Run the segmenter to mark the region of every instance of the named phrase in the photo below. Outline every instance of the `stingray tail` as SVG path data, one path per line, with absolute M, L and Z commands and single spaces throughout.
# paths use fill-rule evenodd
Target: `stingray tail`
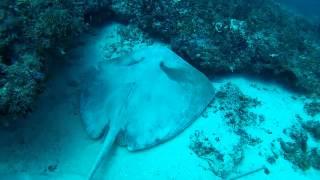
M 98 168 L 100 167 L 101 163 L 110 150 L 120 130 L 120 128 L 118 127 L 119 129 L 115 128 L 111 129 L 109 129 L 109 132 L 103 143 L 101 150 L 98 155 L 95 163 L 89 174 L 88 180 L 92 180 Z M 124 112 L 127 107 L 127 104 L 129 100 L 135 85 L 135 83 L 131 83 L 127 86 L 129 86 L 129 90 L 127 96 L 123 102 L 123 103 L 118 113 L 119 113 L 117 117 L 118 118 L 122 118 L 122 116 Z
M 109 133 L 105 139 L 102 146 L 100 151 L 92 168 L 89 174 L 88 179 L 88 180 L 92 180 L 93 179 L 95 174 L 97 170 L 100 166 L 104 158 L 109 152 L 113 145 L 118 133 L 118 131 L 114 131 L 113 133 Z

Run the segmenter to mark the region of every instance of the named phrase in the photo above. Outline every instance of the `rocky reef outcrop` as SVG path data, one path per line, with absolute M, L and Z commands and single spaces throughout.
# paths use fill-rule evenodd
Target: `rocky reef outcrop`
M 14 118 L 18 116 L 23 115 L 31 111 L 33 102 L 39 93 L 43 88 L 43 82 L 45 81 L 47 72 L 50 67 L 50 60 L 54 63 L 64 58 L 63 56 L 69 48 L 73 47 L 74 42 L 80 34 L 89 29 L 90 23 L 98 23 L 106 18 L 110 16 L 110 11 L 102 11 L 107 6 L 107 2 L 91 1 L 78 1 L 74 0 L 68 1 L 24 0 L 4 0 L 0 2 L 0 117 L 9 116 Z
M 319 94 L 320 90 L 320 82 L 318 81 L 320 72 L 316 65 L 319 63 L 320 48 L 319 43 L 319 31 L 318 27 L 307 20 L 290 13 L 275 1 L 254 0 L 232 0 L 227 2 L 222 0 L 208 1 L 175 0 L 169 1 L 147 0 L 137 0 L 135 1 L 115 1 L 112 5 L 112 9 L 117 16 L 137 24 L 143 29 L 165 40 L 170 43 L 173 49 L 196 66 L 210 75 L 220 73 L 250 73 L 264 77 L 277 79 L 283 82 L 287 85 L 306 92 Z
M 63 58 L 63 56 L 74 44 L 79 35 L 89 29 L 91 25 L 105 22 L 109 19 L 137 25 L 145 31 L 171 45 L 173 50 L 196 67 L 209 75 L 237 73 L 253 74 L 262 77 L 276 79 L 289 86 L 309 94 L 320 95 L 320 71 L 318 67 L 320 54 L 320 26 L 306 19 L 290 13 L 275 1 L 255 0 L 216 0 L 212 1 L 198 0 L 86 0 L 55 1 L 35 0 L 18 0 L 14 1 L 4 0 L 0 2 L 0 114 L 5 115 L 25 114 L 30 110 L 35 97 L 42 90 L 41 86 L 45 79 L 46 72 L 50 67 L 48 61 L 56 61 Z

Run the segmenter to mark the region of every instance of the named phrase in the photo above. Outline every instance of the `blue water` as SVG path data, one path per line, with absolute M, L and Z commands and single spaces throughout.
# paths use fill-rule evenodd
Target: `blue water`
M 306 16 L 312 18 L 320 18 L 320 1 L 318 0 L 279 0 L 279 1 L 287 6 L 293 10 Z

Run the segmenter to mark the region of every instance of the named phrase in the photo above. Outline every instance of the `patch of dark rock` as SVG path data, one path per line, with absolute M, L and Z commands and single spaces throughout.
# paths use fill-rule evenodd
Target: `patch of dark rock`
M 238 129 L 246 126 L 253 125 L 257 124 L 264 121 L 264 117 L 262 115 L 258 115 L 250 111 L 251 108 L 254 108 L 261 105 L 261 103 L 258 99 L 249 97 L 242 93 L 240 89 L 235 85 L 231 83 L 227 83 L 227 84 L 223 86 L 217 91 L 216 95 L 217 109 L 223 112 L 224 117 L 227 121 L 228 125 L 229 125 L 235 129 Z
M 317 148 L 313 148 L 310 153 L 311 158 L 312 157 L 311 159 L 311 163 L 312 167 L 318 170 L 320 170 L 320 151 L 319 147 L 317 150 Z
M 267 161 L 269 164 L 273 164 L 276 163 L 276 162 L 279 157 L 276 153 L 273 153 L 273 155 L 267 157 Z
M 247 144 L 253 146 L 254 146 L 261 143 L 263 141 L 260 138 L 254 137 L 249 134 L 243 129 L 237 129 L 235 133 L 240 136 L 241 140 L 240 140 L 243 144 Z
M 308 154 L 302 150 L 298 143 L 292 143 L 288 142 L 280 141 L 281 147 L 284 152 L 284 158 L 291 162 L 293 164 L 300 168 L 300 169 L 305 170 L 309 169 L 311 165 L 310 164 L 310 160 Z
M 280 139 L 280 145 L 283 152 L 284 158 L 291 162 L 291 163 L 299 168 L 304 171 L 309 169 L 312 167 L 316 169 L 319 169 L 320 165 L 320 156 L 319 149 L 311 147 L 309 147 L 308 142 L 308 138 L 307 133 L 303 130 L 305 129 L 295 126 L 292 127 L 286 131 L 288 136 L 290 137 L 291 141 L 285 141 L 282 139 Z
M 273 157 L 271 156 L 267 158 L 267 162 L 271 164 L 274 164 L 276 161 L 277 160 Z
M 48 165 L 47 170 L 49 172 L 55 172 L 57 170 L 58 166 L 59 165 L 55 163 L 53 164 Z
M 266 72 L 274 78 L 279 79 L 287 83 L 300 86 L 309 90 L 316 91 L 319 86 L 315 75 L 317 71 L 311 60 L 317 56 L 317 46 L 312 45 L 317 33 L 306 19 L 295 17 L 278 4 L 272 1 L 258 1 L 257 3 L 242 1 L 231 1 L 226 4 L 224 0 L 209 1 L 164 1 L 144 1 L 138 0 L 134 1 L 123 0 L 119 1 L 113 1 L 112 10 L 118 15 L 127 17 L 131 22 L 139 25 L 142 29 L 155 34 L 168 40 L 175 51 L 186 59 L 190 59 L 195 64 L 211 74 L 215 74 L 218 72 L 253 72 L 262 76 Z M 306 82 L 304 75 L 310 75 Z M 206 41 L 197 41 L 202 39 L 206 39 Z M 305 57 L 300 56 L 303 52 Z M 313 53 L 304 53 L 309 51 Z
M 312 120 L 308 121 L 304 123 L 302 123 L 302 127 L 313 136 L 316 140 L 320 140 L 320 122 L 315 120 Z
M 190 147 L 197 156 L 202 157 L 210 156 L 214 155 L 216 159 L 223 161 L 223 155 L 213 146 L 211 140 L 210 142 L 209 138 L 204 135 L 203 131 L 196 131 L 193 136 L 190 137 L 191 142 Z
M 307 103 L 304 105 L 304 109 L 310 116 L 314 116 L 320 113 L 320 102 L 318 101 L 313 101 L 309 103 Z
M 204 131 L 195 131 L 195 133 L 191 136 L 190 137 L 190 143 L 189 147 L 198 157 L 202 159 L 208 164 L 208 168 L 205 168 L 210 171 L 217 176 L 222 178 L 224 179 L 228 177 L 242 161 L 244 157 L 243 146 L 243 144 L 239 143 L 234 146 L 231 153 L 222 152 L 220 151 L 214 146 L 216 139 L 211 140 L 202 132 Z

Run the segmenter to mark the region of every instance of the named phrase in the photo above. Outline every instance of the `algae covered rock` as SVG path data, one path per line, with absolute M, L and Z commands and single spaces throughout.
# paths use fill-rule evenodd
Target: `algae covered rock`
M 313 136 L 316 140 L 320 140 L 320 122 L 316 120 L 310 120 L 312 121 L 308 121 L 302 124 L 302 127 Z
M 95 12 L 98 10 L 105 9 L 108 5 L 110 1 L 97 1 L 93 0 L 87 1 L 77 1 L 73 0 L 69 1 L 24 0 L 14 1 L 4 0 L 0 2 L 0 117 L 11 117 L 18 117 L 26 114 L 31 111 L 34 101 L 41 90 L 47 72 L 48 72 L 50 61 L 56 61 L 56 59 L 63 59 L 62 55 L 66 54 L 66 49 L 74 47 L 73 42 L 82 32 L 86 30 L 89 23 L 96 23 L 90 20 L 94 17 L 98 16 Z M 100 13 L 97 19 L 104 20 L 110 15 L 109 11 L 102 11 L 105 13 Z
M 316 169 L 320 168 L 319 159 L 320 161 L 320 156 L 319 149 L 318 147 L 314 147 L 310 145 L 310 141 L 308 141 L 308 137 L 307 132 L 308 132 L 318 140 L 316 136 L 315 135 L 316 129 L 318 125 L 320 124 L 313 121 L 314 122 L 308 122 L 304 124 L 302 124 L 302 128 L 298 126 L 293 126 L 284 132 L 290 137 L 290 141 L 286 141 L 282 139 L 280 139 L 280 145 L 283 152 L 283 154 L 284 158 L 291 162 L 291 163 L 299 168 L 304 171 L 308 170 L 312 167 Z
M 227 122 L 227 124 L 237 130 L 247 126 L 259 124 L 263 117 L 251 112 L 251 109 L 261 105 L 261 103 L 258 99 L 247 96 L 239 89 L 239 87 L 231 83 L 227 83 L 219 89 L 216 94 L 216 102 L 218 102 L 215 107 L 217 111 L 222 111 L 224 118 Z
M 320 54 L 319 25 L 313 23 L 304 18 L 289 12 L 274 0 L 266 1 L 230 0 L 232 1 L 218 0 L 211 1 L 199 0 L 165 1 L 161 0 L 129 0 L 49 1 L 41 0 L 31 1 L 27 0 L 19 1 L 11 1 L 5 0 L 0 2 L 0 74 L 10 65 L 23 57 L 25 53 L 35 55 L 35 61 L 43 65 L 43 69 L 49 69 L 48 61 L 59 55 L 65 54 L 67 50 L 73 47 L 76 39 L 93 24 L 102 24 L 111 19 L 117 21 L 134 24 L 155 37 L 171 45 L 172 49 L 191 64 L 206 74 L 211 75 L 230 73 L 245 73 L 278 80 L 291 87 L 312 94 L 320 95 L 320 71 L 318 67 Z M 0 91 L 7 91 L 3 88 L 6 81 L 5 76 L 0 76 Z M 4 115 L 10 113 L 0 108 Z M 38 82 L 35 89 L 41 87 Z
M 311 116 L 315 116 L 320 113 L 320 102 L 316 101 L 311 101 L 313 102 L 306 103 L 304 106 L 304 110 Z
M 114 0 L 111 6 L 112 10 L 120 17 L 138 25 L 146 31 L 170 43 L 175 51 L 187 60 L 192 64 L 209 74 L 228 73 L 247 73 L 275 79 L 280 81 L 291 87 L 311 93 L 320 94 L 319 69 L 317 66 L 319 58 L 319 34 L 317 29 L 317 25 L 311 23 L 306 19 L 299 17 L 289 12 L 275 1 L 259 1 L 233 0 L 227 2 L 223 0 L 207 1 L 202 0 L 198 1 L 193 0 L 187 1 L 164 1 L 158 0 L 148 1 L 144 0 L 126 1 Z

